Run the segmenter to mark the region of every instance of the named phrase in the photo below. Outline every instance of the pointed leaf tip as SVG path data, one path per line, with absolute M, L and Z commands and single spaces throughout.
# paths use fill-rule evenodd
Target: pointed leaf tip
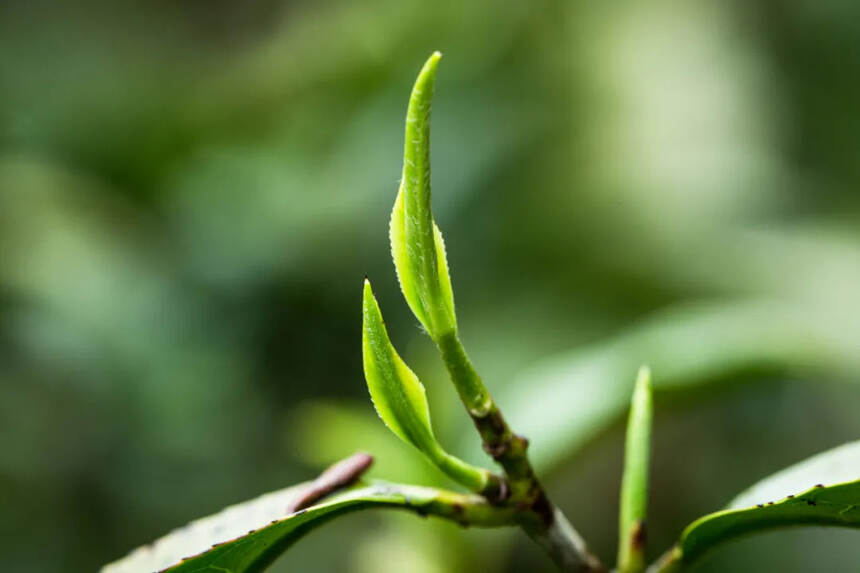
M 423 67 L 422 71 L 432 68 L 433 72 L 437 66 L 443 55 L 440 51 L 436 50 L 428 58 Z
M 651 376 L 652 378 L 650 367 L 647 365 L 642 365 L 639 370 L 637 374 L 636 384 L 637 388 L 641 387 L 646 388 L 650 390 L 651 386 Z

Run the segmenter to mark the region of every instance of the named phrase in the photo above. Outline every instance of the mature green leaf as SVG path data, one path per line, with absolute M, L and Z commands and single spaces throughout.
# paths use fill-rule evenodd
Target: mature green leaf
M 627 429 L 624 472 L 622 480 L 620 504 L 618 569 L 620 573 L 637 573 L 644 569 L 645 530 L 645 520 L 647 511 L 652 410 L 651 374 L 647 367 L 642 367 L 638 374 L 632 400 Z
M 137 549 L 125 558 L 105 566 L 101 573 L 136 573 L 156 571 L 175 573 L 223 572 L 246 573 L 262 571 L 282 553 L 307 533 L 331 519 L 342 514 L 368 508 L 400 508 L 457 519 L 458 512 L 474 526 L 498 526 L 510 523 L 510 515 L 487 504 L 480 498 L 455 494 L 431 488 L 390 484 L 382 482 L 342 492 L 306 509 L 292 512 L 287 509 L 303 496 L 311 482 L 264 495 L 257 499 L 228 508 L 217 514 L 196 521 L 146 546 Z
M 365 280 L 363 302 L 363 358 L 365 377 L 374 406 L 381 419 L 397 436 L 416 447 L 451 478 L 475 491 L 483 491 L 491 479 L 488 471 L 467 464 L 445 452 L 436 440 L 431 426 L 429 409 L 424 386 L 395 350 L 389 339 L 378 304 L 373 294 L 369 281 Z
M 860 439 L 820 453 L 770 476 L 744 491 L 730 502 L 728 509 L 740 509 L 766 503 L 818 484 L 830 484 L 848 482 L 860 479 Z
M 414 85 L 407 110 L 402 178 L 390 219 L 390 237 L 393 260 L 404 297 L 415 315 L 434 339 L 457 329 L 453 297 L 444 244 L 441 233 L 433 219 L 431 207 L 430 178 L 430 112 L 437 66 L 441 55 L 437 51 L 427 60 Z
M 792 305 L 764 300 L 685 305 L 668 309 L 613 338 L 544 360 L 515 379 L 498 401 L 513 424 L 531 439 L 530 456 L 538 469 L 547 469 L 568 456 L 620 417 L 627 403 L 632 375 L 640 365 L 647 362 L 660 376 L 654 380 L 654 391 L 662 391 L 694 387 L 746 371 L 793 372 L 803 376 L 811 373 L 855 381 L 860 370 L 860 355 L 856 348 L 856 340 L 845 337 L 841 329 Z
M 860 441 L 855 441 L 820 454 L 773 475 L 744 492 L 730 504 L 729 509 L 704 516 L 687 527 L 682 534 L 679 544 L 666 556 L 662 571 L 671 571 L 682 565 L 689 564 L 715 545 L 742 535 L 772 528 L 799 525 L 824 525 L 860 528 Z

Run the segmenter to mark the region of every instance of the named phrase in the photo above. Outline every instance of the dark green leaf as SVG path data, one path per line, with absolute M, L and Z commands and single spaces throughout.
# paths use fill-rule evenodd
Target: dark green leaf
M 746 491 L 730 504 L 730 509 L 707 515 L 695 521 L 683 531 L 679 544 L 664 559 L 659 571 L 672 571 L 683 565 L 691 563 L 709 549 L 721 543 L 742 535 L 779 527 L 802 525 L 824 525 L 860 528 L 860 440 L 825 452 L 771 476 Z
M 496 509 L 477 496 L 460 495 L 436 489 L 380 482 L 339 493 L 309 508 L 292 513 L 288 509 L 303 496 L 311 484 L 302 484 L 265 495 L 257 499 L 228 508 L 217 514 L 196 521 L 148 545 L 137 549 L 125 558 L 105 566 L 101 573 L 137 573 L 159 571 L 174 573 L 226 572 L 233 573 L 260 572 L 309 531 L 342 514 L 368 508 L 399 508 L 467 521 L 471 525 L 490 527 L 510 524 L 510 511 Z

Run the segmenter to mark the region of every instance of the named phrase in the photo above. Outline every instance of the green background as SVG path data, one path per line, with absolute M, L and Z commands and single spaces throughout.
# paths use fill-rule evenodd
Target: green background
M 649 557 L 655 557 L 693 520 L 769 473 L 860 435 L 860 10 L 856 2 L 648 0 L 638 3 L 441 1 L 291 2 L 140 2 L 7 0 L 0 9 L 0 560 L 7 571 L 91 571 L 193 518 L 303 479 L 360 443 L 379 456 L 376 476 L 450 485 L 375 420 L 361 374 L 361 281 L 370 275 L 394 343 L 426 385 L 437 433 L 445 445 L 467 440 L 467 421 L 433 351 L 399 293 L 387 245 L 387 223 L 399 176 L 406 102 L 413 79 L 432 50 L 443 51 L 432 120 L 434 211 L 446 238 L 462 338 L 504 412 L 512 384 L 528 391 L 528 370 L 548 357 L 624 334 L 656 312 L 697 301 L 769 300 L 792 306 L 833 335 L 825 344 L 813 332 L 790 332 L 817 352 L 837 340 L 838 357 L 824 349 L 811 368 L 739 368 L 703 387 L 656 394 Z M 278 562 L 274 571 L 549 571 L 550 564 L 521 534 L 467 530 L 406 515 L 351 515 L 314 533 Z M 623 434 L 621 416 L 574 450 L 561 443 L 545 480 L 551 493 L 606 562 L 614 557 Z M 762 535 L 722 548 L 697 565 L 697 571 L 848 571 L 860 560 L 856 532 L 810 528 Z M 654 352 L 687 361 L 702 351 L 695 330 Z M 541 421 L 511 418 L 515 429 Z

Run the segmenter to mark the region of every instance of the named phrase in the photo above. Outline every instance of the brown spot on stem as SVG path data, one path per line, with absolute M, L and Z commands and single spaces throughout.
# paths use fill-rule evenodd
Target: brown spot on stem
M 469 525 L 468 521 L 465 517 L 465 508 L 463 504 L 455 502 L 451 505 L 452 514 L 452 518 L 460 525 L 465 527 Z
M 507 443 L 484 443 L 482 447 L 487 454 L 491 456 L 495 460 L 499 459 L 506 454 L 509 448 Z
M 631 535 L 631 542 L 634 549 L 638 551 L 643 551 L 646 543 L 647 534 L 646 533 L 646 526 L 644 520 L 638 520 L 634 525 Z
M 532 504 L 531 509 L 537 514 L 544 524 L 548 526 L 552 524 L 554 520 L 554 518 L 552 506 L 547 496 L 539 484 L 535 484 L 538 488 L 537 495 Z

